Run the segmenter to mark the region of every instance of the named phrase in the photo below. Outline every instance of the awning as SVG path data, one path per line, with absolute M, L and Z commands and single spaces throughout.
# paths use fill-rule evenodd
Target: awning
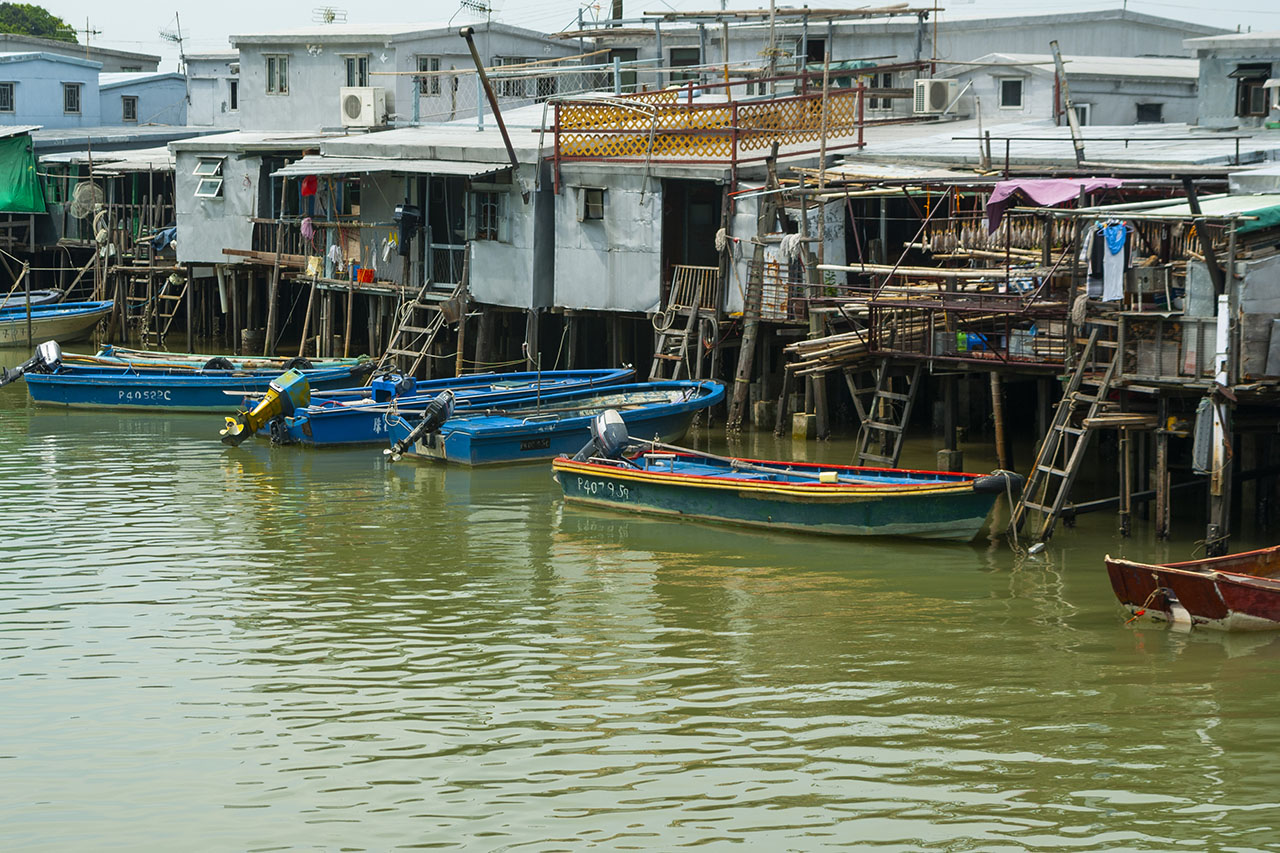
M 1271 68 L 1271 64 L 1248 64 L 1239 66 L 1232 72 L 1226 76 L 1230 79 L 1253 79 L 1266 78 L 1270 77 Z
M 472 177 L 493 173 L 511 168 L 509 164 L 499 164 L 462 161 L 418 159 L 357 157 L 335 157 L 320 155 L 308 155 L 272 173 L 273 177 L 296 177 L 312 175 L 332 175 L 378 173 L 409 174 L 425 174 Z
M 1280 88 L 1280 78 L 1270 78 L 1263 84 L 1263 88 L 1266 89 Z

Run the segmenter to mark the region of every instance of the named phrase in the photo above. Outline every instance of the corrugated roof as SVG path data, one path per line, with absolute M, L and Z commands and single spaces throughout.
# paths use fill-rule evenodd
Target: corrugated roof
M 1067 78 L 1074 76 L 1144 78 L 1172 78 L 1193 81 L 1198 79 L 1199 64 L 1197 59 L 1158 57 L 1123 57 L 1083 55 L 1063 56 Z M 1047 55 L 997 52 L 989 54 L 963 66 L 955 67 L 951 74 L 960 74 L 980 63 L 986 64 L 978 67 L 998 67 L 1003 63 L 1051 74 L 1055 71 L 1052 57 Z
M 1210 217 L 1228 217 L 1234 215 L 1247 215 L 1280 206 L 1280 193 L 1261 193 L 1263 194 L 1233 195 L 1227 194 L 1202 197 L 1198 199 L 1202 215 Z M 1186 201 L 1160 205 L 1152 205 L 1145 203 L 1113 205 L 1081 209 L 1087 211 L 1096 211 L 1103 213 L 1141 210 L 1142 213 L 1174 217 L 1179 216 L 1190 218 L 1196 216 Z
M 274 172 L 272 176 L 287 177 L 318 175 L 379 173 L 411 174 L 428 174 L 473 177 L 498 171 L 510 167 L 495 164 L 447 160 L 425 159 L 350 157 L 335 157 L 316 155 L 309 155 Z

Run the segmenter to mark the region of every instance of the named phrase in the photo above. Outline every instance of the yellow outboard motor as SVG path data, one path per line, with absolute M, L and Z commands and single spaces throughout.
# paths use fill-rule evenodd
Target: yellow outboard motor
M 226 416 L 226 426 L 220 433 L 223 443 L 232 446 L 237 446 L 275 418 L 292 414 L 296 409 L 310 405 L 310 387 L 306 377 L 300 370 L 292 369 L 270 382 L 268 391 L 260 402 L 250 411 L 241 411 L 236 417 Z

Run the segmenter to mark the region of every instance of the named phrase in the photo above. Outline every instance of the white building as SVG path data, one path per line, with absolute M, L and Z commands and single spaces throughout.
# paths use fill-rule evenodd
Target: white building
M 1280 117 L 1280 31 L 1258 33 L 1242 33 L 1190 39 L 1184 43 L 1194 51 L 1200 63 L 1198 124 L 1212 128 L 1259 127 Z

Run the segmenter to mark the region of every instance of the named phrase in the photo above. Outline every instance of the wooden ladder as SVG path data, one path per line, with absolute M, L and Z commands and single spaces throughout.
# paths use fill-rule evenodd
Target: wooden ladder
M 1036 541 L 1047 542 L 1066 506 L 1071 488 L 1084 463 L 1084 458 L 1095 428 L 1089 424 L 1110 406 L 1106 399 L 1114 383 L 1120 360 L 1116 341 L 1100 339 L 1100 329 L 1096 324 L 1091 331 L 1055 411 L 1053 420 L 1038 450 L 1035 462 L 1022 494 L 1012 513 L 1011 528 L 1020 530 L 1031 512 L 1041 513 L 1042 522 L 1036 534 Z M 1099 353 L 1106 351 L 1110 355 L 1100 358 Z M 1090 385 L 1091 393 L 1082 389 Z
M 400 309 L 400 321 L 377 365 L 372 375 L 382 373 L 387 364 L 397 358 L 413 359 L 410 365 L 404 372 L 408 375 L 415 375 L 438 334 L 448 321 L 442 308 L 444 300 L 427 298 L 432 289 L 432 282 L 426 282 L 414 298 L 404 303 Z M 449 299 L 461 301 L 466 289 L 465 277 L 454 288 Z
M 883 359 L 875 375 L 875 386 L 871 389 L 855 389 L 850 376 L 850 386 L 856 405 L 861 395 L 871 392 L 870 403 L 865 410 L 865 418 L 860 427 L 855 466 L 896 467 L 920 382 L 921 364 L 917 362 L 913 364 L 906 375 L 906 390 L 903 394 L 892 390 L 893 368 L 890 359 Z M 889 454 L 871 452 L 877 442 L 890 447 Z
M 669 328 L 659 331 L 649 377 L 650 382 L 666 379 L 680 379 L 682 370 L 689 373 L 688 355 L 689 345 L 699 318 L 700 311 L 694 309 L 689 311 L 688 322 L 682 330 Z M 671 371 L 668 376 L 664 371 L 665 365 L 671 365 Z

